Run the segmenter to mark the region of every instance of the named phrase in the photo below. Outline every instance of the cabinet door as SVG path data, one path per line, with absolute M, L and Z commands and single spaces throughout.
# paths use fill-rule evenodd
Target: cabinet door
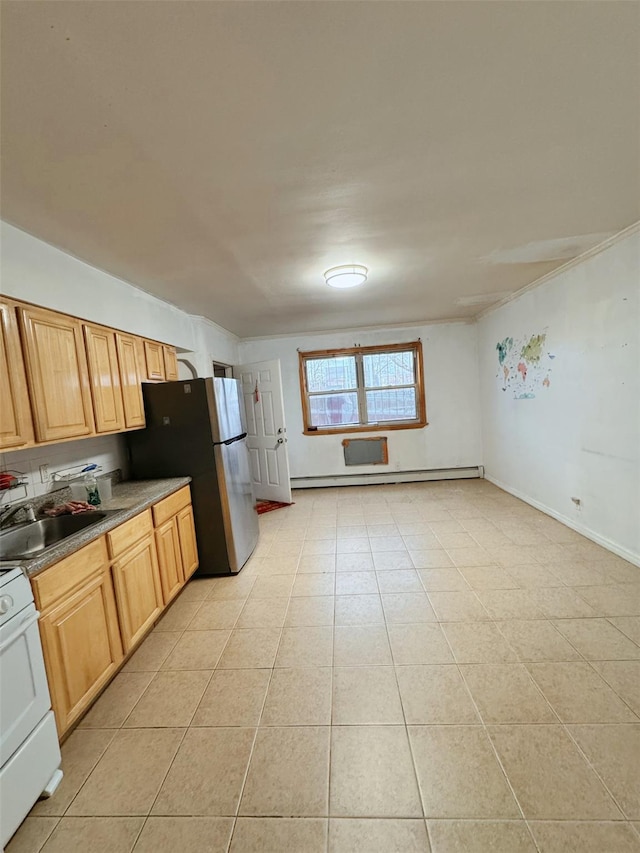
M 84 711 L 106 683 L 111 679 L 123 657 L 112 580 L 108 568 L 96 575 L 41 618 L 40 630 L 51 696 L 59 735 L 63 734 Z
M 178 512 L 176 517 L 179 535 L 180 547 L 184 577 L 186 581 L 198 567 L 199 563 L 192 506 L 190 505 Z
M 156 529 L 155 534 L 164 604 L 168 604 L 180 590 L 184 583 L 184 578 L 178 528 L 175 516 Z
M 18 328 L 14 304 L 2 300 L 0 304 L 0 450 L 11 449 L 30 445 L 34 442 L 33 426 Z
M 116 345 L 118 357 L 123 401 L 125 426 L 127 429 L 145 426 L 145 417 L 141 383 L 141 375 L 136 352 L 136 338 L 116 332 Z
M 165 369 L 165 379 L 168 381 L 174 381 L 178 380 L 178 371 L 176 351 L 174 347 L 163 346 L 164 361 Z
M 116 596 L 121 623 L 121 631 L 125 653 L 133 648 L 142 638 L 163 609 L 162 589 L 153 535 L 149 535 L 128 551 L 118 560 L 113 563 L 113 571 Z
M 32 398 L 35 431 L 38 441 L 52 441 L 95 434 L 88 372 L 85 349 L 80 321 L 51 311 L 31 307 L 17 309 L 23 335 L 24 353 Z
M 160 381 L 165 379 L 164 355 L 162 345 L 145 339 L 144 344 L 146 367 L 146 375 L 149 380 Z
M 105 432 L 122 431 L 125 427 L 122 392 L 120 385 L 120 375 L 116 349 L 115 332 L 106 328 L 85 324 L 84 329 L 94 409 L 96 432 Z

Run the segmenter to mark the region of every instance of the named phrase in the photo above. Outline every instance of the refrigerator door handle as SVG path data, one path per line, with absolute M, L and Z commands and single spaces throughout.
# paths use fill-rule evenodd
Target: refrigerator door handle
M 214 447 L 215 446 L 223 445 L 227 446 L 232 444 L 235 442 L 243 440 L 247 437 L 247 433 L 245 432 L 224 441 L 217 442 L 213 442 Z

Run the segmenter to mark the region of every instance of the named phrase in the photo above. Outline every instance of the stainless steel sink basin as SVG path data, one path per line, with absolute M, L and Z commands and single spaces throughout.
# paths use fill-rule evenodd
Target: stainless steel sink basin
M 44 550 L 54 545 L 86 528 L 95 524 L 106 517 L 108 513 L 95 511 L 76 515 L 63 515 L 17 526 L 0 532 L 0 560 L 29 559 L 34 557 Z

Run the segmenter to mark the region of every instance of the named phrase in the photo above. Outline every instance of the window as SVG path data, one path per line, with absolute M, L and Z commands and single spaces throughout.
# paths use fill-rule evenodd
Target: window
M 427 425 L 423 379 L 421 341 L 385 346 L 303 352 L 299 353 L 300 367 L 300 380 L 305 434 L 312 435 L 319 434 L 423 427 Z

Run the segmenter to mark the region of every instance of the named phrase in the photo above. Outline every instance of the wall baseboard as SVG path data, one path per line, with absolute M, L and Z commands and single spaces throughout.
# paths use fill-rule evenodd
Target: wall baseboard
M 576 522 L 572 519 L 531 498 L 518 490 L 507 485 L 495 478 L 485 473 L 485 478 L 496 486 L 546 514 L 617 555 L 635 565 L 640 567 L 640 554 L 635 553 L 621 546 L 587 527 Z
M 481 466 L 470 466 L 472 467 L 386 472 L 363 474 L 330 475 L 326 476 L 291 478 L 291 488 L 316 488 L 342 486 L 406 483 L 439 480 L 445 480 L 479 478 L 483 476 L 483 470 Z

